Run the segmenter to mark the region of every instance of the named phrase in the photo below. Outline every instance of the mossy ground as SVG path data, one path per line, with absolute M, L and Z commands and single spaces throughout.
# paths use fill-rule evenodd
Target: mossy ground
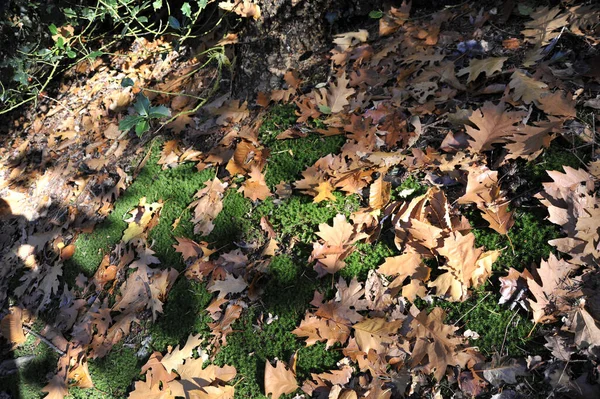
M 336 200 L 314 204 L 311 197 L 297 194 L 277 204 L 270 198 L 255 205 L 232 188 L 225 193 L 223 210 L 216 219 L 214 231 L 204 239 L 214 243 L 215 247 L 235 248 L 231 241 L 251 241 L 262 234 L 258 226 L 261 217 L 266 216 L 273 225 L 281 244 L 281 254 L 274 257 L 269 265 L 269 276 L 261 296 L 234 325 L 235 332 L 227 337 L 227 345 L 222 348 L 214 361 L 218 364 L 232 364 L 239 374 L 235 381 L 237 398 L 263 398 L 262 381 L 266 359 L 278 358 L 286 361 L 297 351 L 297 372 L 300 379 L 309 377 L 310 373 L 330 370 L 341 357 L 341 352 L 334 348 L 327 351 L 322 344 L 306 347 L 291 332 L 301 321 L 316 288 L 331 294 L 332 278 L 317 279 L 307 260 L 319 223 L 329 223 L 338 212 L 348 215 L 360 206 L 360 197 L 336 195 Z M 486 356 L 502 351 L 511 355 L 534 354 L 539 345 L 527 337 L 532 328 L 529 314 L 498 306 L 498 279 L 510 266 L 520 270 L 547 257 L 551 250 L 546 241 L 559 235 L 559 231 L 536 214 L 520 212 L 509 235 L 514 251 L 507 238 L 492 231 L 475 212 L 470 215 L 478 245 L 502 250 L 502 255 L 494 267 L 494 278 L 465 303 L 452 303 L 436 300 L 434 304 L 444 307 L 448 313 L 447 322 L 478 332 L 482 338 L 473 342 Z M 78 237 L 76 254 L 65 267 L 65 278 L 71 282 L 81 272 L 89 276 L 94 273 L 104 255 L 121 239 L 127 214 L 143 196 L 149 201 L 164 200 L 160 223 L 152 231 L 150 238 L 162 266 L 183 269 L 182 257 L 172 248 L 176 236 L 194 237 L 188 206 L 204 181 L 214 176 L 214 171 L 208 170 L 198 173 L 191 163 L 163 171 L 157 163 L 160 145 L 155 144 L 149 161 L 135 181 L 115 204 L 115 210 L 93 233 Z M 294 107 L 283 105 L 266 116 L 260 132 L 262 142 L 272 150 L 266 171 L 267 184 L 272 187 L 282 181 L 291 182 L 299 178 L 301 171 L 326 154 L 336 152 L 343 143 L 343 138 L 309 135 L 304 138 L 280 141 L 273 138 L 295 122 Z M 201 284 L 180 277 L 166 300 L 164 312 L 155 324 L 145 326 L 142 334 L 152 336 L 151 348 L 164 352 L 168 346 L 182 344 L 190 333 L 210 334 L 207 324 L 210 320 L 204 310 L 212 297 Z M 138 374 L 145 359 L 137 359 L 134 350 L 119 345 L 105 359 L 90 361 L 90 370 L 96 386 L 94 390 L 70 390 L 73 398 L 123 398 Z M 42 343 L 34 347 L 32 337 L 15 355 L 36 354 L 37 358 L 12 383 L 19 385 L 22 398 L 38 398 L 47 374 L 55 368 L 56 354 Z M 373 244 L 358 244 L 354 253 L 346 260 L 347 266 L 340 274 L 345 278 L 356 276 L 362 280 L 387 257 L 398 254 L 388 230 Z M 415 189 L 414 196 L 426 190 L 416 176 L 410 176 L 394 192 L 395 196 L 405 189 Z M 172 224 L 178 217 L 181 222 L 173 232 Z M 269 314 L 276 318 L 270 324 L 265 323 Z M 535 165 L 530 167 L 533 174 L 538 173 Z M 0 378 L 0 387 L 8 380 Z M 542 157 L 543 162 L 555 162 Z M 261 314 L 263 323 L 258 325 Z

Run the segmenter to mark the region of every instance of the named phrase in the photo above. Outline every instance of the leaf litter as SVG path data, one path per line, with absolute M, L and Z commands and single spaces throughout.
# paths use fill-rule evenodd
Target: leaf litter
M 520 379 L 538 372 L 555 392 L 597 394 L 600 295 L 596 292 L 600 254 L 600 227 L 596 119 L 586 126 L 576 119 L 578 107 L 594 108 L 590 93 L 598 82 L 590 56 L 571 64 L 572 52 L 559 44 L 565 29 L 575 38 L 597 44 L 598 8 L 591 5 L 537 7 L 513 36 L 500 35 L 501 46 L 486 40 L 498 33 L 492 10 L 473 11 L 467 4 L 433 13 L 427 18 L 411 18 L 411 3 L 384 12 L 376 29 L 337 34 L 332 42 L 330 80 L 314 86 L 307 85 L 298 70 L 285 73 L 286 87 L 248 100 L 222 97 L 205 106 L 203 127 L 195 115 L 195 97 L 166 97 L 147 90 L 148 98 L 181 112 L 165 126 L 175 137 L 165 143 L 158 162 L 165 169 L 194 161 L 199 171 L 209 168 L 224 172 L 206 181 L 190 205 L 195 235 L 205 239 L 213 229 L 228 190 L 236 190 L 254 203 L 293 192 L 312 197 L 315 203 L 336 202 L 335 192 L 361 195 L 362 207 L 348 217 L 341 214 L 318 226 L 310 255 L 305 260 L 318 279 L 336 280 L 333 298 L 317 288 L 309 308 L 292 333 L 309 346 L 323 341 L 327 349 L 339 348 L 344 356 L 337 368 L 299 381 L 294 357 L 288 364 L 278 359 L 265 360 L 264 393 L 275 398 L 301 390 L 308 395 L 333 398 L 439 396 L 444 379 L 468 396 L 497 393 L 506 386 L 517 390 Z M 133 170 L 122 161 L 144 153 L 137 139 L 114 129 L 137 93 L 153 81 L 161 81 L 157 90 L 197 92 L 216 76 L 177 59 L 168 41 L 138 39 L 131 47 L 150 51 L 121 54 L 123 75 L 108 67 L 118 59 L 91 64 L 87 82 L 69 90 L 58 106 L 29 121 L 21 120 L 28 134 L 15 136 L 2 151 L 2 214 L 23 218 L 6 226 L 18 235 L 3 232 L 0 283 L 3 312 L 0 332 L 15 347 L 25 341 L 25 327 L 60 299 L 57 319 L 39 332 L 61 354 L 55 372 L 43 390 L 53 398 L 63 398 L 71 387 L 93 388 L 87 360 L 104 357 L 142 322 L 159 319 L 169 291 L 177 279 L 186 278 L 204 283 L 213 298 L 208 308 L 210 336 L 191 335 L 183 346 L 151 354 L 128 397 L 234 397 L 236 368 L 211 363 L 246 310 L 260 299 L 271 258 L 291 245 L 266 219 L 260 223 L 269 239 L 255 245 L 237 245 L 237 249 L 213 247 L 213 243 L 178 236 L 174 247 L 188 267 L 181 273 L 159 262 L 148 234 L 157 225 L 163 205 L 140 199 L 118 244 L 107 252 L 93 277 L 79 276 L 71 288 L 62 277 L 66 261 L 77 248 L 75 238 L 105 217 L 144 163 Z M 487 285 L 502 250 L 479 248 L 464 208 L 474 206 L 493 230 L 508 237 L 519 211 L 500 171 L 521 161 L 534 161 L 555 141 L 575 136 L 593 153 L 591 163 L 550 172 L 535 197 L 563 236 L 550 241 L 556 252 L 520 270 L 501 271 L 500 288 Z M 502 304 L 518 304 L 540 325 L 549 350 L 539 364 L 498 355 L 488 360 L 447 319 L 441 306 L 423 306 L 434 298 L 454 302 L 467 301 L 480 286 L 499 292 Z M 293 141 L 308 131 L 322 136 L 345 135 L 346 141 L 339 153 L 321 157 L 295 180 L 272 188 L 266 184 L 270 153 L 259 137 L 260 121 L 273 102 L 296 104 L 296 131 L 276 138 Z M 386 258 L 364 281 L 339 277 L 358 242 L 374 243 L 384 233 L 391 233 L 398 255 Z M 407 199 L 394 198 L 391 170 L 426 175 L 432 186 L 423 194 Z M 260 8 L 249 0 L 239 4 L 222 2 L 218 5 L 243 17 L 261 18 Z M 218 140 L 200 151 L 180 134 L 198 135 L 208 128 Z M 159 62 L 152 50 L 171 51 L 162 61 L 177 68 L 149 68 Z M 7 289 L 17 276 L 19 281 L 10 295 L 18 299 L 8 307 Z M 573 357 L 585 358 L 584 372 L 569 362 Z M 124 76 L 139 83 L 126 89 L 118 83 Z M 507 21 L 518 11 L 502 10 Z M 465 22 L 469 32 L 453 30 Z

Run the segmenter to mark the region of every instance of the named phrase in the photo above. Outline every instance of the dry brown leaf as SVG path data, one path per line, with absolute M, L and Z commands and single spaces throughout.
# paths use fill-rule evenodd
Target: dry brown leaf
M 355 93 L 355 89 L 348 87 L 349 80 L 346 77 L 345 73 L 337 78 L 337 82 L 331 84 L 327 94 L 327 103 L 330 109 L 331 113 L 338 113 L 343 111 L 344 107 L 350 103 L 347 98 Z
M 548 86 L 544 83 L 528 76 L 519 70 L 515 70 L 511 77 L 508 87 L 514 90 L 513 95 L 514 101 L 522 100 L 525 104 L 529 104 L 532 102 L 538 102 L 542 96 L 548 92 L 547 88 Z
M 238 192 L 243 192 L 244 196 L 254 201 L 259 200 L 264 200 L 272 195 L 266 183 L 264 174 L 257 168 L 253 168 L 249 175 L 250 178 L 244 181 Z
M 314 189 L 316 195 L 313 199 L 313 203 L 318 203 L 325 200 L 336 201 L 336 198 L 333 193 L 335 189 L 328 180 L 320 183 Z
M 454 335 L 458 327 L 454 327 L 443 323 L 445 317 L 445 313 L 441 308 L 435 307 L 428 316 L 426 310 L 421 311 L 412 321 L 410 325 L 411 329 L 407 336 L 410 338 L 415 338 L 414 345 L 411 356 L 411 368 L 420 365 L 426 366 L 427 372 L 433 372 L 437 381 L 441 381 L 445 374 L 447 366 L 453 366 L 457 364 L 457 347 L 463 343 L 462 339 Z
M 319 232 L 315 233 L 324 241 L 324 245 L 317 242 L 313 243 L 313 250 L 309 259 L 309 262 L 316 260 L 315 269 L 319 275 L 323 275 L 327 273 L 333 274 L 345 266 L 344 260 L 354 249 L 353 244 L 358 241 L 367 238 L 367 234 L 357 232 L 352 224 L 346 221 L 345 215 L 339 214 L 333 219 L 333 228 L 325 223 L 319 224 Z
M 159 160 L 156 162 L 160 165 L 162 165 L 162 169 L 172 168 L 177 166 L 179 162 L 179 157 L 182 153 L 179 147 L 179 140 L 170 140 L 165 142 Z
M 387 171 L 380 171 L 380 177 L 371 184 L 369 194 L 369 206 L 374 210 L 378 210 L 384 208 L 390 200 L 391 196 L 391 183 L 384 180 Z
M 481 73 L 485 73 L 486 77 L 490 77 L 493 73 L 501 71 L 504 63 L 509 57 L 489 57 L 481 60 L 477 59 L 472 59 L 469 64 L 469 66 L 462 69 L 455 75 L 460 76 L 469 74 L 468 78 L 467 83 L 469 83 L 476 80 Z
M 186 340 L 186 344 L 182 347 L 179 346 L 169 353 L 165 354 L 160 361 L 160 362 L 169 374 L 172 370 L 176 370 L 185 362 L 183 361 L 193 355 L 193 350 L 197 348 L 203 341 L 200 334 L 194 335 L 190 334 Z
M 560 260 L 552 253 L 547 261 L 542 260 L 539 268 L 535 269 L 538 279 L 527 279 L 528 288 L 535 298 L 535 300 L 529 300 L 529 304 L 533 312 L 533 320 L 537 323 L 547 323 L 556 321 L 558 315 L 566 313 L 570 308 L 568 301 L 571 284 L 567 276 L 578 267 L 564 260 Z
M 448 271 L 439 276 L 427 286 L 436 288 L 436 295 L 445 297 L 450 301 L 464 301 L 469 297 L 468 289 L 477 287 L 483 284 L 491 274 L 492 268 L 492 264 L 500 255 L 500 251 L 490 251 L 483 253 L 482 249 L 475 248 L 475 237 L 473 233 L 469 233 L 464 236 L 454 231 L 451 235 L 444 240 L 444 246 L 438 250 L 438 253 L 446 258 L 446 264 L 439 268 Z
M 476 128 L 465 124 L 466 131 L 473 139 L 469 143 L 474 152 L 479 152 L 488 150 L 492 148 L 492 144 L 505 142 L 517 132 L 517 128 L 516 123 L 520 122 L 526 113 L 519 111 L 511 111 L 507 112 L 502 102 L 495 106 L 490 102 L 486 102 L 481 109 L 474 111 L 469 120 L 478 127 Z
M 201 233 L 206 236 L 213 230 L 214 226 L 212 222 L 218 215 L 221 211 L 223 207 L 222 200 L 224 191 L 228 184 L 226 183 L 222 183 L 216 176 L 212 181 L 209 180 L 204 183 L 205 187 L 197 192 L 194 196 L 199 199 L 190 204 L 189 208 L 194 208 L 194 217 L 192 221 L 195 225 L 194 229 L 194 233 L 197 234 Z
M 21 308 L 17 307 L 11 307 L 9 313 L 3 317 L 0 323 L 0 330 L 1 334 L 11 345 L 16 346 L 27 341 L 23 331 L 22 318 L 22 312 Z
M 230 1 L 220 1 L 218 5 L 221 9 L 228 11 L 234 12 L 242 17 L 251 17 L 257 20 L 261 17 L 261 11 L 259 6 L 250 0 L 246 0 Z
M 388 321 L 384 318 L 366 318 L 360 322 L 353 325 L 355 339 L 361 351 L 368 354 L 370 350 L 374 350 L 377 354 L 384 354 L 386 346 L 388 346 L 394 341 L 395 335 L 400 327 L 402 326 L 403 320 L 398 320 Z
M 530 16 L 533 20 L 526 23 L 525 24 L 526 29 L 520 32 L 525 36 L 525 42 L 537 44 L 541 45 L 545 45 L 560 34 L 557 30 L 567 25 L 569 15 L 566 13 L 559 15 L 561 11 L 560 6 L 557 6 L 552 9 L 545 7 L 540 7 L 530 14 Z
M 247 108 L 247 102 L 240 103 L 240 100 L 233 100 L 228 102 L 219 108 L 218 108 L 212 112 L 220 116 L 216 120 L 217 124 L 221 125 L 226 126 L 232 123 L 238 123 L 245 119 L 249 116 L 249 112 Z
M 248 286 L 242 276 L 237 277 L 237 278 L 230 274 L 227 274 L 224 280 L 212 280 L 210 284 L 207 286 L 207 290 L 211 292 L 219 292 L 218 298 L 224 298 L 227 294 L 239 293 L 245 290 Z
M 564 97 L 562 91 L 558 91 L 543 96 L 538 99 L 538 107 L 548 114 L 555 116 L 576 117 L 576 110 L 575 108 L 576 102 L 569 93 L 566 93 Z
M 295 373 L 291 370 L 287 369 L 284 362 L 277 360 L 274 368 L 268 359 L 265 364 L 264 384 L 265 390 L 265 395 L 272 394 L 272 399 L 277 399 L 284 394 L 290 394 L 297 390 L 299 386 L 296 380 Z

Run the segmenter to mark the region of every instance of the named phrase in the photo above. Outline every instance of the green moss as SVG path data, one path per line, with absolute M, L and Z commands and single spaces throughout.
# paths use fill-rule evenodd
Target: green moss
M 263 145 L 267 146 L 271 152 L 265 172 L 265 178 L 268 186 L 272 188 L 282 181 L 291 182 L 298 179 L 302 171 L 313 164 L 320 158 L 328 154 L 336 154 L 345 142 L 345 136 L 341 135 L 337 136 L 324 137 L 318 134 L 310 133 L 307 137 L 295 139 L 276 140 L 276 136 L 295 124 L 297 118 L 295 114 L 296 106 L 287 104 L 274 107 L 264 118 L 259 133 L 259 138 Z
M 77 275 L 82 272 L 88 276 L 92 276 L 105 253 L 109 252 L 120 240 L 127 225 L 123 220 L 129 218 L 129 213 L 139 202 L 140 198 L 145 197 L 149 203 L 163 199 L 164 204 L 158 224 L 150 234 L 150 239 L 154 242 L 153 247 L 162 264 L 182 269 L 181 257 L 174 250 L 172 246 L 176 242 L 173 236 L 192 236 L 193 227 L 190 222 L 190 214 L 186 207 L 192 202 L 194 194 L 203 186 L 203 182 L 213 177 L 213 172 L 209 170 L 198 173 L 193 164 L 183 164 L 176 168 L 163 170 L 157 163 L 160 155 L 160 144 L 156 143 L 152 148 L 152 154 L 147 164 L 140 173 L 134 182 L 116 202 L 113 211 L 104 222 L 97 226 L 91 234 L 81 234 L 76 243 L 77 249 L 72 259 L 65 266 L 65 278 L 72 283 Z M 181 216 L 181 222 L 175 231 L 171 233 L 173 221 Z
M 428 189 L 427 185 L 422 184 L 420 179 L 416 176 L 411 174 L 404 179 L 400 185 L 392 190 L 391 194 L 392 200 L 406 200 L 426 193 Z M 400 193 L 406 190 L 415 190 L 409 195 L 404 197 L 400 197 Z
M 369 270 L 375 269 L 383 263 L 385 257 L 393 256 L 394 252 L 387 243 L 379 242 L 374 244 L 364 243 L 358 243 L 355 245 L 356 249 L 345 261 L 347 266 L 340 271 L 340 276 L 348 279 L 356 276 L 360 280 L 366 280 Z
M 106 357 L 99 359 L 89 361 L 89 370 L 94 384 L 94 388 L 87 389 L 71 388 L 69 391 L 69 396 L 75 399 L 92 398 L 122 398 L 126 397 L 130 385 L 132 384 L 132 380 L 140 375 L 140 371 L 141 365 L 136 356 L 135 351 L 122 345 L 116 345 Z
M 176 346 L 178 344 L 185 341 L 190 334 L 201 332 L 208 334 L 207 322 L 212 322 L 204 310 L 209 304 L 212 298 L 212 294 L 208 292 L 202 284 L 191 281 L 184 277 L 180 277 L 172 288 L 164 305 L 164 312 L 157 321 L 150 326 L 150 331 L 152 338 L 151 344 L 154 349 L 163 352 L 166 350 L 168 345 Z
M 237 192 L 233 189 L 228 189 L 223 199 L 223 209 L 214 221 L 214 230 L 208 235 L 207 240 L 215 243 L 216 247 L 227 245 L 231 245 L 232 241 L 238 241 L 245 237 L 254 226 L 248 218 L 252 209 L 252 204 L 250 200 L 245 198 L 242 194 Z
M 271 188 L 283 181 L 289 183 L 301 178 L 301 172 L 313 164 L 319 159 L 324 156 L 337 153 L 345 142 L 345 136 L 335 136 L 323 137 L 317 134 L 310 133 L 307 137 L 294 139 L 279 140 L 270 145 L 271 155 L 268 162 L 265 174 L 267 185 Z
M 510 242 L 507 237 L 496 232 L 489 228 L 482 228 L 487 224 L 476 210 L 468 216 L 472 224 L 477 246 L 484 246 L 486 250 L 501 250 L 501 255 L 492 267 L 497 271 L 505 271 L 511 267 L 520 271 L 534 264 L 538 264 L 541 258 L 547 259 L 553 248 L 548 244 L 549 240 L 561 237 L 558 227 L 544 220 L 543 217 L 530 212 L 516 212 L 515 223 L 509 232 Z
M 339 213 L 349 216 L 354 211 L 358 209 L 360 202 L 360 198 L 356 195 L 344 196 L 339 193 L 333 193 L 336 197 L 336 201 L 325 201 L 318 203 L 314 203 L 312 198 L 308 196 L 293 196 L 285 200 L 279 205 L 275 205 L 270 198 L 260 204 L 255 210 L 254 217 L 259 219 L 265 215 L 271 223 L 280 238 L 288 237 L 292 237 L 307 245 L 313 242 L 318 238 L 315 234 L 320 223 L 331 223 L 332 219 Z
M 40 391 L 47 383 L 47 375 L 52 374 L 55 370 L 59 355 L 47 345 L 42 342 L 37 342 L 37 337 L 29 333 L 26 342 L 19 346 L 13 353 L 13 358 L 29 356 L 36 356 L 33 360 L 29 362 L 17 373 L 6 377 L 0 378 L 0 391 L 10 392 L 13 397 L 23 399 L 36 399 L 46 395 Z
M 482 353 L 486 356 L 501 352 L 510 356 L 520 356 L 533 355 L 543 351 L 543 345 L 528 336 L 534 326 L 530 319 L 530 315 L 518 310 L 511 310 L 504 306 L 498 304 L 498 294 L 486 294 L 483 290 L 475 291 L 469 300 L 461 303 L 455 303 L 438 300 L 431 306 L 439 306 L 446 310 L 447 314 L 446 324 L 455 324 L 459 327 L 462 327 L 463 331 L 469 329 L 478 333 L 480 338 L 476 340 L 471 340 L 471 345 L 478 347 Z
M 523 177 L 531 184 L 539 184 L 545 181 L 549 181 L 547 170 L 558 170 L 564 173 L 563 166 L 569 166 L 576 169 L 583 167 L 589 160 L 590 152 L 583 149 L 575 151 L 568 148 L 576 148 L 582 146 L 583 140 L 577 139 L 572 143 L 568 143 L 566 139 L 558 138 L 552 142 L 549 148 L 545 150 L 540 156 L 533 161 L 525 164 L 522 169 Z
M 292 104 L 283 104 L 272 107 L 262 121 L 262 124 L 259 131 L 259 140 L 265 145 L 270 147 L 274 143 L 277 141 L 276 136 L 290 127 L 295 123 L 298 117 L 295 114 L 296 106 Z

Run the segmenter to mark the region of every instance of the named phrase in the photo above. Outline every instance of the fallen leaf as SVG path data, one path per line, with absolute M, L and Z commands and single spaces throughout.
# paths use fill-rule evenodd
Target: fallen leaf
M 264 384 L 265 390 L 265 395 L 272 394 L 272 399 L 278 399 L 281 395 L 290 394 L 297 390 L 299 387 L 296 380 L 295 373 L 291 370 L 287 369 L 285 364 L 277 359 L 275 368 L 272 365 L 268 359 L 265 364 Z

